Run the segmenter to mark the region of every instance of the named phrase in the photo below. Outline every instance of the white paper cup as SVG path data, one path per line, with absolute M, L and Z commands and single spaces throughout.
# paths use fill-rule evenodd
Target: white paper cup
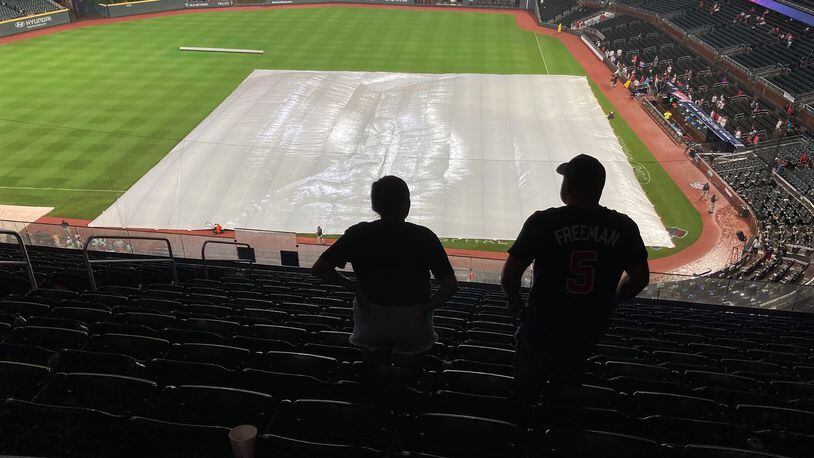
M 254 458 L 256 441 L 257 439 L 257 428 L 251 425 L 239 425 L 230 431 L 229 436 L 234 458 Z

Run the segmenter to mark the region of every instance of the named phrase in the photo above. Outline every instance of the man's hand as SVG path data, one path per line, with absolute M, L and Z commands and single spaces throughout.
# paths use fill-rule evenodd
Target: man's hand
M 504 264 L 501 279 L 501 285 L 507 300 L 507 308 L 515 317 L 519 314 L 525 304 L 520 293 L 522 276 L 532 261 L 523 260 L 510 254 Z

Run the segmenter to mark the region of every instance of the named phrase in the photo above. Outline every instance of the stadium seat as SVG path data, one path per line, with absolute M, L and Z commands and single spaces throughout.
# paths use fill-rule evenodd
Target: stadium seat
M 236 373 L 219 365 L 196 362 L 177 361 L 166 359 L 153 359 L 147 365 L 147 371 L 151 380 L 155 380 L 159 386 L 202 385 L 230 387 L 237 387 Z
M 48 367 L 19 362 L 7 361 L 0 360 L 0 397 L 4 399 L 10 397 L 25 400 L 31 400 L 43 385 L 51 377 L 51 371 Z
M 307 353 L 312 354 L 330 357 L 342 362 L 350 363 L 364 360 L 364 353 L 360 348 L 348 346 L 337 346 L 317 344 L 310 344 L 310 343 L 303 346 L 303 351 Z
M 166 354 L 166 359 L 214 364 L 233 369 L 242 368 L 249 362 L 251 355 L 250 351 L 244 348 L 235 347 L 223 345 L 217 345 L 197 343 L 186 343 L 173 345 Z
M 141 360 L 147 360 L 163 356 L 169 348 L 171 344 L 167 340 L 150 337 L 125 334 L 120 334 L 110 333 L 92 337 L 84 349 L 89 351 L 93 351 L 111 353 L 120 353 Z
M 332 381 L 340 376 L 340 367 L 339 363 L 336 359 L 328 357 L 294 352 L 289 352 L 269 351 L 258 362 L 257 368 L 270 371 L 311 376 L 321 380 Z
M 151 310 L 158 313 L 165 314 L 171 314 L 176 310 L 181 308 L 181 303 L 177 301 L 155 298 L 139 297 L 136 305 L 146 311 Z
M 762 406 L 742 404 L 737 406 L 735 412 L 740 421 L 748 427 L 756 429 L 769 429 L 807 434 L 814 430 L 814 412 L 805 411 L 787 408 L 770 406 Z
M 139 378 L 145 378 L 145 366 L 132 357 L 120 354 L 95 352 L 82 350 L 64 350 L 53 355 L 48 364 L 55 373 L 60 372 L 81 372 L 107 374 L 120 375 Z
M 703 398 L 667 393 L 640 391 L 633 394 L 632 399 L 640 413 L 644 415 L 668 415 L 686 418 L 705 419 L 715 419 L 722 418 L 726 407 L 712 400 Z
M 332 396 L 334 392 L 334 386 L 330 383 L 306 375 L 288 374 L 246 368 L 239 374 L 237 383 L 240 388 L 270 394 L 280 400 L 286 399 L 290 400 L 323 398 Z
M 69 329 L 47 327 L 41 326 L 25 326 L 13 329 L 12 333 L 6 337 L 5 342 L 12 343 L 37 346 L 56 351 L 64 348 L 77 349 L 85 345 L 88 336 L 87 332 Z
M 129 452 L 134 456 L 138 456 L 162 458 L 219 458 L 231 456 L 230 442 L 228 438 L 229 428 L 221 427 L 169 422 L 137 416 L 131 418 L 128 429 L 127 445 Z
M 738 447 L 747 447 L 749 435 L 741 426 L 730 423 L 705 421 L 692 419 L 657 415 L 642 418 L 640 422 L 640 429 L 647 437 L 667 443 L 681 445 L 700 443 L 719 446 Z
M 99 456 L 103 452 L 112 456 L 125 456 L 126 447 L 121 446 L 124 435 L 116 433 L 126 428 L 127 420 L 123 417 L 87 408 L 63 407 L 36 403 L 13 399 L 6 399 L 0 410 L 0 453 L 14 455 L 65 456 L 68 451 L 74 456 Z
M 637 434 L 640 430 L 638 422 L 619 410 L 598 408 L 562 406 L 550 406 L 542 404 L 531 409 L 530 426 L 538 431 L 545 431 L 549 428 L 575 430 L 597 430 L 625 434 Z
M 441 375 L 441 380 L 445 389 L 455 391 L 479 395 L 492 396 L 497 396 L 507 398 L 511 398 L 514 394 L 515 381 L 512 377 L 501 375 L 484 373 L 453 370 L 445 370 Z
M 527 421 L 526 408 L 518 403 L 516 399 L 497 396 L 479 395 L 441 389 L 436 391 L 431 391 L 428 395 L 417 391 L 413 393 L 408 392 L 398 393 L 402 396 L 401 407 L 395 402 L 396 410 L 420 413 L 446 413 L 489 418 L 525 425 Z
M 397 445 L 398 450 L 431 454 L 453 458 L 477 458 L 496 457 L 509 458 L 522 456 L 525 440 L 525 432 L 516 424 L 492 419 L 450 414 L 427 413 L 419 415 L 410 421 L 400 433 Z
M 482 346 L 468 345 L 458 345 L 454 350 L 454 358 L 481 362 L 494 364 L 509 365 L 513 364 L 515 355 L 513 351 L 500 348 L 486 347 Z
M 83 407 L 101 410 L 109 413 L 120 414 L 128 413 L 133 414 L 142 414 L 149 410 L 151 398 L 156 394 L 156 384 L 152 381 L 130 377 L 115 375 L 87 373 L 60 373 L 54 375 L 33 400 L 38 403 L 76 407 Z
M 10 361 L 26 363 L 37 365 L 47 365 L 50 358 L 54 352 L 45 348 L 29 345 L 6 343 L 0 343 L 0 361 Z
M 233 309 L 229 307 L 212 305 L 190 304 L 177 309 L 178 311 L 191 314 L 209 316 L 213 318 L 221 319 L 233 313 Z
M 103 321 L 109 319 L 111 315 L 111 311 L 90 308 L 78 307 L 58 307 L 53 310 L 51 317 L 75 320 L 88 324 Z
M 342 401 L 309 399 L 301 399 L 293 401 L 283 401 L 278 408 L 266 432 L 278 436 L 313 442 L 368 447 L 380 450 L 389 450 L 392 444 L 395 425 L 394 413 L 367 406 Z
M 231 428 L 243 424 L 252 424 L 260 430 L 264 429 L 271 418 L 274 408 L 274 401 L 271 395 L 262 393 L 232 388 L 195 385 L 184 385 L 176 387 L 165 387 L 156 401 L 156 406 L 153 416 L 163 420 Z
M 201 343 L 219 345 L 229 345 L 229 340 L 219 335 L 212 332 L 199 331 L 195 330 L 175 328 L 166 328 L 157 333 L 157 337 L 163 338 L 173 343 L 179 344 L 186 343 Z
M 684 453 L 686 457 L 701 458 L 791 458 L 781 455 L 761 452 L 744 449 L 703 445 L 688 445 L 684 447 Z
M 175 316 L 169 315 L 150 313 L 131 313 L 133 312 L 119 314 L 114 317 L 114 321 L 116 322 L 128 324 L 145 326 L 149 328 L 157 330 L 174 326 L 177 320 Z
M 79 331 L 88 332 L 88 327 L 80 321 L 71 319 L 48 317 L 31 317 L 26 320 L 26 326 L 39 326 L 78 330 Z
M 263 434 L 258 439 L 256 454 L 256 458 L 277 458 L 281 457 L 288 458 L 385 458 L 389 455 L 384 452 L 372 449 L 347 445 L 327 444 L 300 440 L 268 434 Z
M 535 431 L 531 434 L 532 439 L 529 449 L 534 453 L 540 456 L 555 456 L 589 458 L 647 458 L 665 456 L 668 452 L 662 448 L 660 444 L 652 440 L 636 436 L 620 434 L 604 431 L 586 430 L 551 429 L 544 433 Z
M 2 300 L 0 303 L 0 312 L 6 313 L 14 315 L 19 315 L 25 318 L 36 316 L 47 316 L 50 312 L 51 308 L 49 305 L 33 302 L 20 301 Z
M 258 324 L 252 326 L 245 331 L 250 334 L 246 334 L 254 337 L 284 341 L 296 345 L 298 345 L 304 342 L 308 334 L 307 330 L 300 327 L 296 327 L 272 325 L 262 325 Z

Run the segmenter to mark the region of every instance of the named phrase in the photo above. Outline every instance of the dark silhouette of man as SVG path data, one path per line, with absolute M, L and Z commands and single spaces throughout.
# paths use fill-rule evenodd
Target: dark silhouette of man
M 312 273 L 330 283 L 340 285 L 356 293 L 354 308 L 354 331 L 350 339 L 351 343 L 364 349 L 369 362 L 380 363 L 388 362 L 393 354 L 418 354 L 430 349 L 437 338 L 433 328 L 433 310 L 444 304 L 457 290 L 457 281 L 448 258 L 437 236 L 429 228 L 406 222 L 411 203 L 409 189 L 403 180 L 394 176 L 386 176 L 373 183 L 371 190 L 372 209 L 381 216 L 377 221 L 360 223 L 348 228 L 342 236 L 320 256 L 312 268 Z M 339 273 L 335 268 L 343 268 L 347 262 L 351 263 L 358 280 L 352 280 Z M 438 290 L 433 294 L 430 281 L 430 271 L 440 283 Z
M 553 385 L 580 385 L 585 361 L 606 329 L 610 314 L 616 305 L 636 296 L 649 282 L 647 253 L 636 224 L 628 216 L 598 205 L 605 182 L 605 169 L 597 159 L 587 155 L 579 155 L 555 169 L 564 177 L 560 194 L 565 206 L 535 212 L 527 219 L 504 264 L 501 283 L 511 310 L 520 314 L 520 325 L 516 333 L 517 342 L 515 372 L 519 396 L 532 401 L 546 381 Z M 534 261 L 534 282 L 529 295 L 528 304 L 524 304 L 520 292 L 522 274 Z

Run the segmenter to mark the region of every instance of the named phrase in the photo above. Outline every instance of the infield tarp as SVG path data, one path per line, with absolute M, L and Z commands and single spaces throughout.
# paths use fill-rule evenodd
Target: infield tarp
M 174 229 L 199 229 L 214 221 L 228 228 L 236 227 L 311 233 L 319 223 L 327 233 L 340 233 L 355 223 L 376 218 L 370 207 L 370 184 L 381 176 L 392 174 L 404 178 L 412 192 L 410 221 L 430 227 L 442 238 L 514 239 L 526 218 L 536 210 L 560 205 L 557 165 L 583 152 L 600 158 L 609 175 L 601 203 L 630 215 L 638 224 L 648 246 L 672 246 L 669 235 L 643 191 L 585 77 L 536 75 L 418 74 L 257 70 L 162 160 L 99 217 L 90 226 Z

